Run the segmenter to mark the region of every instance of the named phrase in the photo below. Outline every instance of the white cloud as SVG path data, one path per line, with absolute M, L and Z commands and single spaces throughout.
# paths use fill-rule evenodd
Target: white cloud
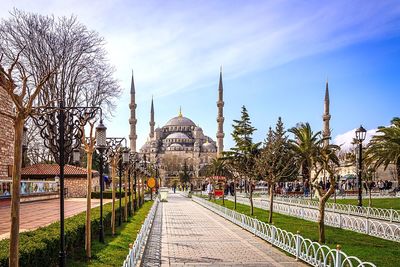
M 352 129 L 352 130 L 336 136 L 333 141 L 334 144 L 341 146 L 341 150 L 346 151 L 352 150 L 351 149 L 355 146 L 352 144 L 354 137 L 355 139 L 355 133 L 356 129 Z M 371 130 L 367 130 L 366 137 L 365 141 L 362 141 L 366 144 L 369 143 L 372 137 L 372 136 L 376 135 L 376 133 L 377 129 L 369 129 Z
M 26 0 L 15 1 L 3 0 L 0 15 L 3 19 L 14 6 L 27 11 L 67 16 L 74 14 L 91 29 L 97 30 L 106 40 L 110 61 L 117 69 L 116 76 L 126 90 L 122 99 L 123 106 L 117 110 L 116 117 L 127 116 L 128 110 L 124 102 L 128 97 L 131 69 L 134 69 L 137 86 L 137 99 L 139 103 L 149 99 L 151 95 L 160 96 L 172 94 L 185 90 L 194 90 L 205 85 L 216 84 L 215 78 L 220 65 L 224 65 L 224 80 L 257 70 L 272 68 L 300 58 L 332 50 L 355 43 L 392 34 L 398 29 L 393 21 L 400 15 L 400 6 L 397 1 L 329 1 L 302 2 L 294 6 L 293 1 L 225 1 L 141 1 L 119 0 L 86 1 L 78 0 L 63 1 L 41 0 L 34 1 Z M 128 124 L 121 125 L 121 120 L 111 127 L 116 133 L 124 132 L 128 133 Z M 137 131 L 147 133 L 147 127 Z M 146 139 L 143 134 L 140 139 Z

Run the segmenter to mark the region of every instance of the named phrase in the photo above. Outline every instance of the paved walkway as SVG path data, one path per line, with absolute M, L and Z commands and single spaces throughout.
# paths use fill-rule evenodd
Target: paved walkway
M 170 194 L 167 203 L 163 203 L 162 208 L 162 228 L 161 251 L 161 266 L 265 266 L 306 266 L 274 248 L 264 241 L 194 202 L 177 194 Z M 148 259 L 144 258 L 144 262 Z
M 20 210 L 20 232 L 36 229 L 36 228 L 48 225 L 59 220 L 59 199 L 47 200 L 21 203 Z M 8 238 L 11 224 L 10 203 L 0 205 L 0 239 Z M 70 198 L 65 200 L 65 218 L 70 217 L 86 210 L 86 198 Z M 92 199 L 92 207 L 99 206 L 99 199 Z M 108 199 L 103 201 L 106 203 L 110 202 L 112 200 Z

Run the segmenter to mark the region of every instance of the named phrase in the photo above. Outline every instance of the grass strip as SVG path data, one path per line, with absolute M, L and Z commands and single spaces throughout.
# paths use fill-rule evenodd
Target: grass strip
M 400 210 L 400 198 L 372 198 L 372 207 L 374 208 L 393 209 Z M 355 199 L 343 199 L 337 198 L 336 203 L 341 204 L 346 204 L 357 205 L 359 200 Z M 369 199 L 364 197 L 362 201 L 364 207 L 368 207 L 369 201 Z M 334 200 L 330 198 L 329 202 L 334 202 Z
M 368 261 L 373 263 L 377 266 L 388 267 L 399 266 L 400 243 L 386 240 L 351 231 L 328 226 L 325 226 L 326 240 L 326 245 L 332 248 L 336 248 L 337 243 L 341 245 L 343 250 L 347 255 L 355 256 L 364 261 Z M 277 213 L 273 213 L 273 223 L 275 226 L 290 232 L 295 233 L 299 230 L 301 235 L 314 241 L 318 241 L 318 225 L 317 223 Z M 261 221 L 266 222 L 268 221 L 269 212 L 258 208 L 254 208 L 254 216 L 250 216 L 250 207 L 247 205 L 237 203 L 237 212 L 256 218 Z M 225 200 L 225 207 L 234 210 L 234 202 Z M 215 200 L 216 204 L 222 205 L 222 200 Z
M 121 266 L 129 251 L 129 244 L 134 242 L 139 231 L 152 206 L 153 201 L 147 201 L 133 216 L 129 218 L 128 222 L 124 222 L 121 226 L 116 228 L 116 232 L 115 236 L 111 236 L 111 230 L 109 229 L 105 233 L 105 243 L 100 243 L 96 238 L 98 237 L 92 237 L 96 240 L 92 240 L 92 259 L 88 262 L 85 257 L 85 251 L 79 254 L 75 254 L 73 259 L 70 260 L 67 265 L 72 267 L 91 266 L 95 267 L 98 266 Z

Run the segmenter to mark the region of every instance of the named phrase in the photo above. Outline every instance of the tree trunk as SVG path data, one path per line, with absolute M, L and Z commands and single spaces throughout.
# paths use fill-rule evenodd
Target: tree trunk
M 124 176 L 124 194 L 125 192 L 124 197 L 125 201 L 124 210 L 125 221 L 129 220 L 128 219 L 128 188 L 131 186 L 129 185 L 128 184 L 127 175 L 127 171 L 126 169 Z
M 86 221 L 86 227 L 85 244 L 86 254 L 87 258 L 91 259 L 91 199 L 92 179 L 92 164 L 93 154 L 90 150 L 88 153 L 87 151 L 87 200 Z
M 269 187 L 269 195 L 270 193 L 269 199 L 270 203 L 269 204 L 269 217 L 268 222 L 271 223 L 272 223 L 273 211 L 273 198 L 274 188 L 272 183 Z
M 112 181 L 112 209 L 111 222 L 112 234 L 114 237 L 115 233 L 115 216 L 116 218 L 115 209 L 115 189 L 116 191 L 115 185 L 116 179 L 115 175 L 116 171 L 115 161 L 113 158 L 112 163 L 112 169 L 111 173 Z
M 9 259 L 9 267 L 19 267 L 19 233 L 20 211 L 20 178 L 21 174 L 22 154 L 22 138 L 23 134 L 24 118 L 20 116 L 17 116 L 14 125 L 14 156 L 12 178 L 11 206 L 11 227 L 10 236 Z
M 249 182 L 250 199 L 251 214 L 253 217 L 254 213 L 253 198 L 253 191 L 251 182 Z
M 320 198 L 319 201 L 319 215 L 318 219 L 319 235 L 319 243 L 324 244 L 325 242 L 325 231 L 324 222 L 325 210 L 325 206 L 326 200 L 325 200 L 322 198 Z

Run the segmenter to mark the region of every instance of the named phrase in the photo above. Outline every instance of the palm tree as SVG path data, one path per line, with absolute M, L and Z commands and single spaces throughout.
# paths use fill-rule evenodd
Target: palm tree
M 309 123 L 302 123 L 288 130 L 290 133 L 294 134 L 294 139 L 289 140 L 291 148 L 296 156 L 298 165 L 301 169 L 301 173 L 303 178 L 303 181 L 308 180 L 311 187 L 311 170 L 316 159 L 318 149 L 322 144 L 324 139 L 320 139 L 321 131 L 315 133 L 313 132 Z M 310 189 L 310 194 L 312 199 L 312 187 Z
M 290 140 L 291 147 L 297 158 L 298 163 L 302 170 L 303 177 L 309 180 L 310 187 L 314 184 L 319 201 L 319 216 L 318 220 L 319 230 L 319 243 L 325 243 L 325 229 L 324 225 L 325 205 L 330 196 L 334 193 L 336 183 L 335 176 L 336 168 L 339 164 L 339 160 L 337 155 L 340 148 L 335 145 L 324 144 L 324 141 L 328 138 L 322 138 L 320 131 L 314 134 L 309 124 L 307 123 L 303 123 L 289 130 L 289 132 L 293 133 L 295 138 L 294 140 Z M 322 171 L 328 171 L 330 182 L 330 188 L 325 191 L 318 185 L 319 176 Z M 311 175 L 311 170 L 314 170 L 313 175 Z
M 388 127 L 378 127 L 377 134 L 373 136 L 371 141 L 367 148 L 366 155 L 366 159 L 367 163 L 371 163 L 376 168 L 382 165 L 386 169 L 391 163 L 395 164 L 397 175 L 398 183 L 398 187 L 400 187 L 400 118 L 396 117 L 391 120 L 392 125 Z

